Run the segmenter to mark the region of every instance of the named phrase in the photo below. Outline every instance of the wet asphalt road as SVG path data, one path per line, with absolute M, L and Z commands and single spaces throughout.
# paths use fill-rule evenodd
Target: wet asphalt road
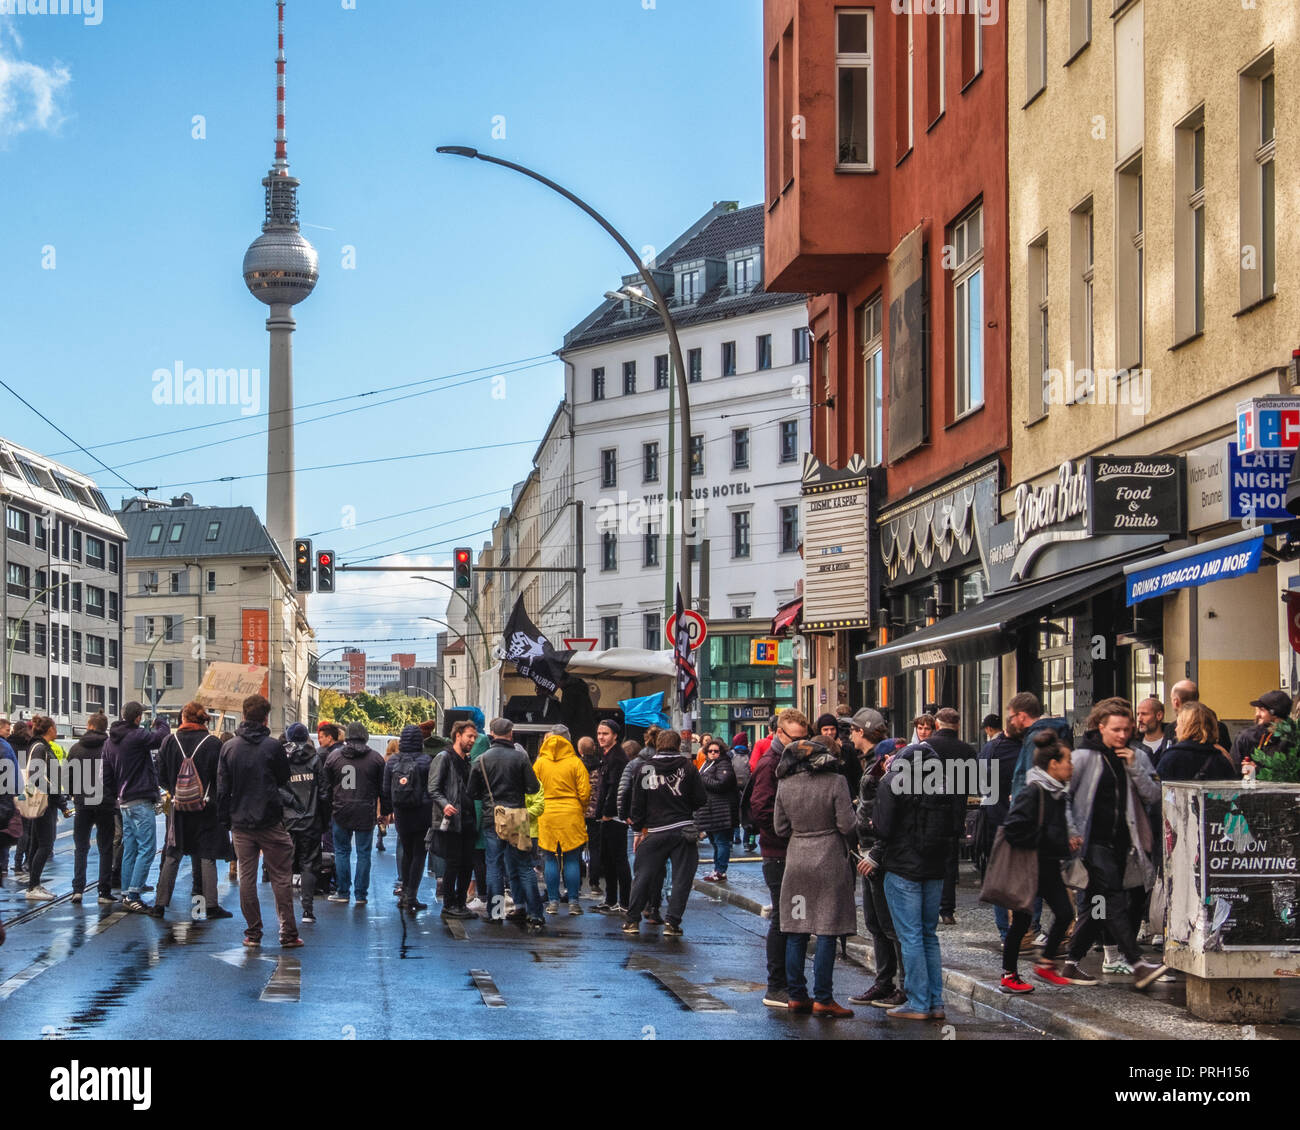
M 854 1019 L 835 1022 L 792 1016 L 762 1006 L 765 921 L 745 911 L 692 894 L 681 939 L 667 939 L 647 925 L 638 940 L 623 936 L 617 920 L 591 913 L 549 918 L 547 934 L 531 938 L 513 924 L 443 923 L 428 886 L 421 894 L 433 907 L 413 918 L 398 916 L 391 894 L 395 855 L 375 852 L 370 902 L 364 907 L 317 902 L 318 923 L 300 927 L 307 946 L 284 952 L 277 946 L 269 883 L 258 886 L 270 942 L 257 951 L 244 948 L 237 893 L 219 864 L 221 903 L 237 913 L 233 919 L 192 924 L 184 920 L 180 902 L 190 891 L 188 863 L 183 865 L 169 921 L 160 921 L 89 903 L 28 904 L 11 878 L 0 892 L 0 918 L 10 925 L 8 941 L 0 950 L 0 1034 L 5 1039 L 117 1039 L 230 1038 L 331 1039 L 481 1038 L 692 1039 L 1043 1039 L 1017 1023 L 949 1013 L 945 1023 L 889 1021 L 879 1009 L 859 1008 Z M 58 895 L 71 891 L 71 837 L 60 838 L 44 883 Z M 862 969 L 841 961 L 836 968 L 836 995 L 841 1002 L 868 983 Z

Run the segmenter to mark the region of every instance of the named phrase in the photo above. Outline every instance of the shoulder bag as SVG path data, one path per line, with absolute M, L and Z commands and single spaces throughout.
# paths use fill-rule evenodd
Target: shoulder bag
M 522 851 L 532 851 L 529 816 L 526 807 L 512 808 L 496 805 L 484 764 L 488 751 L 479 758 L 477 765 L 484 779 L 492 809 L 495 832 L 498 838 Z
M 1045 803 L 1043 790 L 1039 788 L 1039 807 L 1035 845 L 1031 847 L 1014 847 L 1005 840 L 1004 828 L 999 827 L 995 836 L 981 890 L 980 901 L 994 904 L 1015 912 L 1030 913 L 1038 890 L 1038 840 L 1041 836 Z
M 30 820 L 39 818 L 45 814 L 49 803 L 49 794 L 35 787 L 31 782 L 31 749 L 29 753 L 26 770 L 24 775 L 26 782 L 22 796 L 15 799 L 15 806 L 19 814 L 24 818 Z M 46 765 L 48 769 L 49 756 L 52 752 L 47 745 Z

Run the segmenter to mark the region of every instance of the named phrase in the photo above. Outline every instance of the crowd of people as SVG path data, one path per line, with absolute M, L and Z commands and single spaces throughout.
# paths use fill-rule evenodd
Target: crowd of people
M 0 796 L 0 878 L 12 873 L 35 903 L 56 897 L 42 883 L 61 813 L 74 827 L 73 903 L 85 899 L 92 832 L 98 847 L 97 902 L 162 919 L 170 908 L 181 861 L 190 858 L 193 883 L 187 918 L 232 918 L 219 902 L 218 863 L 238 882 L 245 946 L 263 942 L 258 874 L 271 887 L 281 947 L 303 946 L 299 926 L 316 922 L 316 900 L 365 906 L 370 895 L 372 854 L 395 832 L 397 909 L 406 915 L 427 911 L 419 890 L 431 874 L 443 918 L 520 923 L 528 933 L 543 933 L 547 916 L 584 914 L 583 897 L 633 936 L 648 925 L 679 938 L 703 842 L 712 850 L 708 882 L 726 883 L 734 847 L 758 851 L 772 909 L 766 942 L 766 1006 L 832 1018 L 853 1016 L 832 994 L 837 947 L 858 929 L 856 881 L 874 958 L 874 981 L 848 1003 L 875 1006 L 901 1021 L 944 1017 L 939 924 L 954 924 L 959 853 L 967 839 L 981 868 L 996 837 L 1038 855 L 1037 897 L 1031 910 L 993 906 L 1002 947 L 1004 993 L 1034 991 L 1018 971 L 1021 955 L 1032 954 L 1034 977 L 1054 986 L 1098 984 L 1082 965 L 1095 945 L 1103 950 L 1102 972 L 1131 974 L 1138 990 L 1169 974 L 1140 944 L 1162 947 L 1160 811 L 1159 782 L 1250 777 L 1254 752 L 1272 748 L 1277 722 L 1292 715 L 1291 698 L 1275 690 L 1255 700 L 1256 723 L 1229 745 L 1226 730 L 1187 680 L 1174 684 L 1171 722 L 1159 700 L 1097 702 L 1076 741 L 1066 719 L 1046 716 L 1036 695 L 1023 691 L 983 720 L 981 749 L 961 740 L 958 711 L 938 708 L 912 719 L 908 736 L 893 737 L 883 715 L 872 707 L 809 718 L 795 708 L 780 711 L 763 739 L 699 737 L 653 726 L 633 741 L 609 718 L 578 740 L 556 725 L 531 757 L 506 719 L 456 721 L 444 737 L 429 723 L 408 726 L 380 755 L 363 724 L 320 723 L 315 740 L 301 722 L 273 737 L 266 698 L 251 695 L 235 733 L 214 735 L 202 704 L 186 704 L 175 732 L 161 719 L 146 728 L 140 703 L 128 703 L 117 721 L 92 714 L 85 733 L 65 752 L 51 718 L 0 724 L 0 762 L 10 761 L 10 779 L 76 782 L 20 815 L 11 796 Z M 145 901 L 152 864 L 162 854 L 154 904 Z M 167 814 L 162 850 L 156 843 L 157 813 Z M 811 990 L 805 967 L 814 937 Z M 978 812 L 968 835 L 968 806 Z

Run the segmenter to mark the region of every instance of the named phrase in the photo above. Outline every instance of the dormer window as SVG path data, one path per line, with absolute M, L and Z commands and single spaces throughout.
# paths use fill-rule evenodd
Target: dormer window
M 749 294 L 761 284 L 761 264 L 762 248 L 757 246 L 730 251 L 727 256 L 727 273 L 728 294 L 733 295 L 742 295 Z
M 679 304 L 692 305 L 698 301 L 701 281 L 701 270 L 682 271 L 680 277 L 678 291 Z

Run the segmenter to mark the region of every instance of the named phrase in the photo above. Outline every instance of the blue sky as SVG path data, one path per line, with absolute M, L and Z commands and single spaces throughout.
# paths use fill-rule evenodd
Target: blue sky
M 298 468 L 513 442 L 493 450 L 299 473 L 298 526 L 345 562 L 426 546 L 427 562 L 448 564 L 453 544 L 479 544 L 529 460 L 562 390 L 561 364 L 547 356 L 631 266 L 593 222 L 539 185 L 501 169 L 433 154 L 437 143 L 467 144 L 541 170 L 591 201 L 637 246 L 666 244 L 719 199 L 761 199 L 762 131 L 761 0 L 354 0 L 288 0 L 288 157 L 298 178 L 304 232 L 321 254 L 321 283 L 295 315 Z M 244 249 L 260 232 L 264 176 L 274 155 L 274 2 L 181 4 L 152 0 L 103 0 L 97 27 L 76 16 L 0 16 L 0 164 L 5 201 L 0 250 L 6 284 L 0 368 L 15 390 L 134 485 L 264 511 L 265 421 L 234 406 L 157 405 L 153 372 L 175 366 L 267 369 L 266 309 L 246 292 L 239 272 Z M 443 615 L 430 587 L 388 576 L 376 582 L 345 578 L 344 592 L 312 601 L 312 619 L 322 641 L 428 636 L 438 630 L 417 615 Z M 66 440 L 0 388 L 0 435 L 50 454 L 70 451 Z M 62 461 L 96 476 L 112 503 L 129 492 L 120 480 L 75 450 Z M 357 393 L 461 373 L 468 374 L 358 401 Z M 409 649 L 431 658 L 429 644 L 370 643 L 371 655 Z M 492 374 L 530 364 L 507 377 L 505 399 L 492 399 Z M 344 248 L 355 247 L 355 269 L 343 269 Z

